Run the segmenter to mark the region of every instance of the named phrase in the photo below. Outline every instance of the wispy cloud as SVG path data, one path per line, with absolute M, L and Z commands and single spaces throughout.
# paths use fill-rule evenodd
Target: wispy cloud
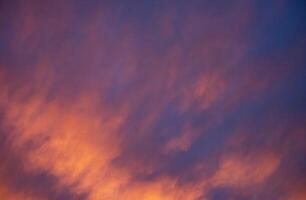
M 146 200 L 251 199 L 304 199 L 306 140 L 305 129 L 305 31 L 301 1 L 236 1 L 230 2 L 221 0 L 212 2 L 207 1 L 169 2 L 156 1 L 137 3 L 121 1 L 111 3 L 91 1 L 9 1 L 1 3 L 0 59 L 0 199 L 11 200 L 28 200 L 45 199 L 64 200 L 142 199 Z

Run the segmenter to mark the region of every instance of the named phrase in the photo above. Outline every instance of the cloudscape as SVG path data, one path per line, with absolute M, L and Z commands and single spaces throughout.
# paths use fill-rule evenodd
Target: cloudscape
M 121 0 L 108 1 L 100 0 L 2 0 L 0 4 L 0 200 L 306 200 L 306 7 L 303 0 L 203 0 L 175 1 L 147 0 L 143 1 Z

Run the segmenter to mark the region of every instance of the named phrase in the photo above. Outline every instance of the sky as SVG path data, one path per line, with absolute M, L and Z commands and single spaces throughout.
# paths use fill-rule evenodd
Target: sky
M 177 1 L 146 0 L 142 1 L 122 0 L 107 1 L 99 0 L 1 0 L 0 5 L 0 200 L 306 200 L 306 3 L 302 0 L 199 0 Z

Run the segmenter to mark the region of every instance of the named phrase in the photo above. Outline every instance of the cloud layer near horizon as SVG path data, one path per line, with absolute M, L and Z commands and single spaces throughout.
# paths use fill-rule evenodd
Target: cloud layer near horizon
M 104 1 L 2 1 L 0 8 L 0 111 L 0 199 L 15 200 L 173 200 L 264 199 L 299 200 L 305 199 L 306 160 L 306 77 L 304 5 L 302 1 L 244 1 L 219 1 L 147 1 L 140 3 L 121 1 L 108 2 Z

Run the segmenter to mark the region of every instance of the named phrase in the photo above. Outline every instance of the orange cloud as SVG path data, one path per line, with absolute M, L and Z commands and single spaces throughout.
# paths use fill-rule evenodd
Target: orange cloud
M 235 187 L 247 187 L 251 185 L 257 184 L 262 182 L 269 178 L 277 168 L 281 159 L 277 156 L 269 153 L 267 154 L 250 156 L 246 157 L 233 156 L 224 154 L 226 155 L 221 161 L 220 166 L 216 173 L 212 179 L 214 185 L 216 186 L 225 185 L 229 185 Z
M 12 131 L 9 136 L 12 140 L 12 146 L 15 152 L 20 152 L 23 156 L 23 162 L 25 169 L 28 173 L 34 173 L 40 170 L 46 171 L 58 178 L 58 190 L 62 187 L 67 187 L 73 190 L 75 195 L 80 195 L 83 193 L 88 193 L 88 199 L 93 200 L 110 199 L 194 199 L 196 194 L 190 189 L 177 187 L 174 180 L 170 178 L 166 179 L 157 180 L 151 183 L 129 183 L 135 171 L 128 170 L 138 170 L 135 168 L 125 168 L 125 166 L 114 166 L 111 161 L 121 154 L 119 128 L 126 118 L 128 110 L 116 110 L 116 113 L 103 112 L 103 104 L 100 104 L 100 109 L 96 110 L 97 106 L 94 94 L 86 92 L 73 102 L 64 102 L 59 99 L 48 100 L 45 93 L 49 89 L 45 88 L 40 88 L 41 85 L 37 85 L 37 88 L 29 90 L 22 88 L 2 98 L 1 106 L 5 111 L 4 125 L 11 128 Z M 10 193 L 3 189 L 3 193 L 10 195 Z M 188 190 L 189 197 L 185 194 L 184 190 Z
M 16 191 L 11 190 L 11 188 L 7 187 L 8 186 L 4 183 L 5 184 L 0 184 L 0 196 L 2 199 L 9 200 L 38 200 L 42 198 L 36 198 L 35 195 L 31 194 L 31 193 Z

